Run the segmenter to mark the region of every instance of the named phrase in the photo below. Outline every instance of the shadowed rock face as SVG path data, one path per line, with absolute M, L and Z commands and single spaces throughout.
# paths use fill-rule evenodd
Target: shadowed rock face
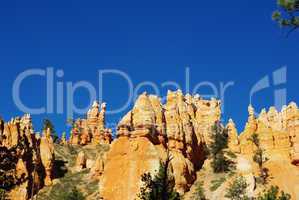
M 181 91 L 173 92 L 168 91 L 166 104 L 162 105 L 160 99 L 156 96 L 148 95 L 145 93 L 139 96 L 132 110 L 125 115 L 118 125 L 118 138 L 113 141 L 110 150 L 107 154 L 103 173 L 100 183 L 100 194 L 105 199 L 135 199 L 140 187 L 142 173 L 150 172 L 154 175 L 158 170 L 160 161 L 164 161 L 168 150 L 172 158 L 170 165 L 173 170 L 173 175 L 175 179 L 176 187 L 177 191 L 183 194 L 191 187 L 196 178 L 196 172 L 201 166 L 204 160 L 203 146 L 208 140 L 212 125 L 216 122 L 220 120 L 220 103 L 213 99 L 209 101 L 188 95 L 184 96 Z
M 12 199 L 16 199 L 20 200 L 29 198 L 34 193 L 45 184 L 50 185 L 51 181 L 51 177 L 46 175 L 52 173 L 50 166 L 52 167 L 54 160 L 49 158 L 54 156 L 51 152 L 54 148 L 45 148 L 45 145 L 49 142 L 44 142 L 42 137 L 41 140 L 35 136 L 30 115 L 26 114 L 21 118 L 14 118 L 9 122 L 5 123 L 0 119 L 0 137 L 1 159 L 0 170 L 1 176 L 4 176 L 8 184 L 5 185 L 6 189 L 10 189 L 15 186 L 19 186 L 11 190 L 9 198 Z M 51 156 L 44 156 L 49 154 L 50 152 Z
M 105 122 L 106 104 L 104 103 L 103 102 L 100 106 L 98 102 L 94 102 L 92 106 L 87 113 L 87 118 L 85 119 L 77 119 L 74 123 L 71 133 L 71 136 L 69 142 L 71 144 L 79 145 L 96 144 L 110 144 L 112 140 L 112 130 L 110 129 L 105 128 Z

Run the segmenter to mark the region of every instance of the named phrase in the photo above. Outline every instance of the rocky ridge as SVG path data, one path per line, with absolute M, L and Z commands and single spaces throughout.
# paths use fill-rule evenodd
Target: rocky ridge
M 10 190 L 10 198 L 20 200 L 28 198 L 45 185 L 52 185 L 54 156 L 53 149 L 53 143 L 52 139 L 46 131 L 40 139 L 40 136 L 35 134 L 32 124 L 31 116 L 29 114 L 25 114 L 22 118 L 17 117 L 6 123 L 2 120 L 0 120 L 0 150 L 1 148 L 0 162 L 1 186 Z
M 196 178 L 196 171 L 199 170 L 205 159 L 204 150 L 204 145 L 209 142 L 209 134 L 211 133 L 213 124 L 220 121 L 220 102 L 214 99 L 210 100 L 203 100 L 199 96 L 183 95 L 181 91 L 172 92 L 169 90 L 166 103 L 163 106 L 158 96 L 148 95 L 145 93 L 139 96 L 132 110 L 128 112 L 118 124 L 117 138 L 111 143 L 111 150 L 107 153 L 104 170 L 100 183 L 100 193 L 104 199 L 116 199 L 120 196 L 124 199 L 134 199 L 139 191 L 140 185 L 140 178 L 143 173 L 150 172 L 153 174 L 158 170 L 159 162 L 165 158 L 168 151 L 172 157 L 171 164 L 172 172 L 175 179 L 175 188 L 180 194 L 184 194 L 191 186 Z M 119 179 L 116 177 L 124 177 Z
M 13 187 L 9 188 L 10 192 L 10 199 L 28 199 L 44 186 L 42 198 L 46 200 L 48 195 L 53 199 L 57 198 L 45 191 L 55 191 L 56 185 L 64 185 L 63 180 L 77 180 L 82 176 L 82 186 L 89 199 L 95 199 L 100 197 L 107 200 L 131 200 L 137 198 L 141 184 L 141 175 L 148 172 L 154 175 L 158 170 L 160 162 L 165 160 L 167 155 L 171 155 L 170 171 L 175 181 L 175 189 L 188 200 L 198 181 L 205 181 L 206 190 L 209 190 L 211 180 L 218 177 L 211 172 L 210 161 L 207 157 L 205 149 L 210 143 L 210 136 L 213 132 L 212 127 L 216 124 L 221 124 L 221 102 L 215 99 L 206 100 L 197 95 L 193 96 L 184 94 L 179 90 L 174 92 L 169 91 L 165 102 L 163 105 L 159 97 L 144 93 L 138 97 L 132 109 L 118 122 L 116 139 L 112 140 L 112 131 L 106 127 L 105 120 L 106 104 L 94 103 L 88 112 L 86 119 L 79 119 L 74 122 L 70 139 L 62 138 L 60 145 L 54 145 L 49 130 L 44 132 L 42 137 L 36 135 L 33 129 L 30 115 L 13 119 L 7 123 L 0 121 L 0 136 L 1 159 L 8 156 L 13 167 L 0 171 L 1 175 L 13 177 Z M 262 148 L 264 149 L 268 160 L 266 164 L 271 177 L 270 184 L 277 185 L 282 189 L 292 195 L 293 199 L 299 199 L 299 109 L 295 103 L 291 103 L 278 111 L 272 106 L 267 112 L 264 108 L 257 116 L 253 107 L 249 105 L 248 110 L 249 115 L 244 130 L 239 135 L 234 122 L 231 118 L 225 126 L 228 133 L 228 150 L 236 154 L 236 176 L 244 176 L 249 185 L 248 194 L 255 196 L 260 191 L 256 189 L 255 178 L 258 172 L 258 167 L 252 159 L 256 146 L 248 139 L 253 133 L 258 134 Z M 53 154 L 61 154 L 56 150 L 68 152 L 73 148 L 78 149 L 69 156 L 63 157 L 63 163 L 72 162 L 65 166 L 68 172 L 65 178 L 61 177 L 55 177 L 55 165 L 58 161 Z M 209 199 L 224 199 L 224 191 L 232 177 L 226 177 L 226 181 L 219 189 L 207 192 Z M 83 182 L 91 180 L 93 191 L 88 191 Z M 109 149 L 95 153 L 100 145 L 106 145 Z M 94 183 L 98 183 L 97 192 L 94 191 Z M 219 175 L 221 180 L 225 177 Z M 93 152 L 91 157 L 89 151 Z

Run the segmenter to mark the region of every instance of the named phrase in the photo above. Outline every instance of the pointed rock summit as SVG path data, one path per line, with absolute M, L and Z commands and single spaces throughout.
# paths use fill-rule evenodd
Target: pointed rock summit
M 105 119 L 106 113 L 106 103 L 102 103 L 101 105 L 96 101 L 94 101 L 91 108 L 88 110 L 86 119 L 78 119 L 73 122 L 72 123 L 71 137 L 70 138 L 69 143 L 74 145 L 101 144 L 110 144 L 112 140 L 112 130 L 107 128 L 106 129 L 105 123 L 106 123 Z
M 143 173 L 149 172 L 154 175 L 158 170 L 160 162 L 166 159 L 167 151 L 171 154 L 172 159 L 170 164 L 173 171 L 172 173 L 174 177 L 176 190 L 183 195 L 189 189 L 196 179 L 196 172 L 201 166 L 204 160 L 203 146 L 208 140 L 213 125 L 221 119 L 220 102 L 214 99 L 210 100 L 204 100 L 194 96 L 188 95 L 184 96 L 181 90 L 173 92 L 168 90 L 166 103 L 163 106 L 159 97 L 143 93 L 138 97 L 132 110 L 127 113 L 120 121 L 118 125 L 117 139 L 112 142 L 110 150 L 107 154 L 100 185 L 100 193 L 104 199 L 118 199 L 129 200 L 134 199 L 139 192 L 140 186 L 140 178 Z M 116 177 L 122 177 L 121 179 Z

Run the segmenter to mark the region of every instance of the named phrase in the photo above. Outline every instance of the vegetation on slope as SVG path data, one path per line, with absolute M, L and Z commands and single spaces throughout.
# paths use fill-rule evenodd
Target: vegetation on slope
M 74 196 L 78 196 L 79 200 L 83 197 L 94 199 L 98 196 L 99 185 L 98 181 L 90 179 L 90 169 L 86 169 L 79 172 L 74 171 L 70 170 L 75 166 L 76 159 L 78 154 L 82 149 L 85 152 L 88 158 L 96 158 L 98 154 L 101 156 L 109 150 L 109 145 L 86 146 L 84 147 L 79 146 L 63 145 L 55 145 L 55 149 L 56 161 L 55 159 L 56 170 L 55 168 L 56 173 L 55 175 L 57 179 L 54 181 L 54 185 L 50 187 L 47 187 L 40 191 L 36 198 L 39 200 L 72 200 Z

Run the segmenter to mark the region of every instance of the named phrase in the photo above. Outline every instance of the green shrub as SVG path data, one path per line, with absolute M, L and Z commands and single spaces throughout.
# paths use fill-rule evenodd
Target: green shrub
M 257 150 L 254 153 L 253 157 L 253 161 L 258 164 L 259 168 L 259 177 L 257 177 L 257 183 L 264 184 L 266 184 L 269 176 L 268 171 L 268 169 L 264 167 L 264 165 L 268 160 L 269 159 L 265 156 L 264 149 L 261 148 L 260 141 L 258 136 L 259 135 L 255 133 L 251 135 L 251 136 L 248 140 L 250 141 L 255 145 Z
M 174 178 L 168 173 L 170 160 L 169 153 L 165 162 L 160 162 L 160 166 L 157 174 L 156 174 L 153 179 L 150 173 L 146 173 L 141 176 L 141 180 L 143 183 L 143 185 L 140 190 L 140 194 L 136 195 L 142 200 L 180 200 L 180 196 L 179 196 L 178 192 L 176 192 L 174 188 L 175 185 Z
M 217 190 L 226 180 L 226 178 L 224 177 L 219 178 L 221 179 L 212 180 L 211 183 L 210 191 L 212 191 L 212 192 Z
M 269 190 L 265 191 L 264 194 L 259 195 L 258 200 L 289 200 L 291 199 L 291 195 L 288 194 L 283 192 L 284 191 L 279 192 L 279 187 L 275 186 L 271 186 Z
M 231 157 L 233 157 L 233 155 L 225 150 L 228 148 L 228 134 L 227 129 L 223 128 L 220 124 L 216 123 L 213 127 L 213 131 L 211 135 L 211 143 L 209 146 L 209 154 L 212 159 L 211 165 L 214 172 L 215 173 L 220 173 L 232 171 L 235 167 L 235 163 L 232 161 Z
M 195 200 L 207 200 L 205 196 L 205 191 L 203 187 L 203 182 L 199 182 L 196 186 L 196 189 L 192 196 L 192 199 Z
M 43 122 L 43 126 L 42 131 L 46 132 L 49 129 L 54 143 L 59 143 L 59 138 L 55 130 L 53 123 L 48 119 L 44 119 Z
M 246 194 L 246 189 L 248 186 L 248 185 L 243 177 L 239 177 L 235 179 L 233 183 L 230 184 L 226 192 L 225 198 L 226 197 L 232 200 L 249 200 L 248 196 Z
M 60 199 L 63 200 L 84 200 L 85 198 L 83 194 L 75 187 L 72 189 L 73 190 L 65 194 L 64 193 Z

